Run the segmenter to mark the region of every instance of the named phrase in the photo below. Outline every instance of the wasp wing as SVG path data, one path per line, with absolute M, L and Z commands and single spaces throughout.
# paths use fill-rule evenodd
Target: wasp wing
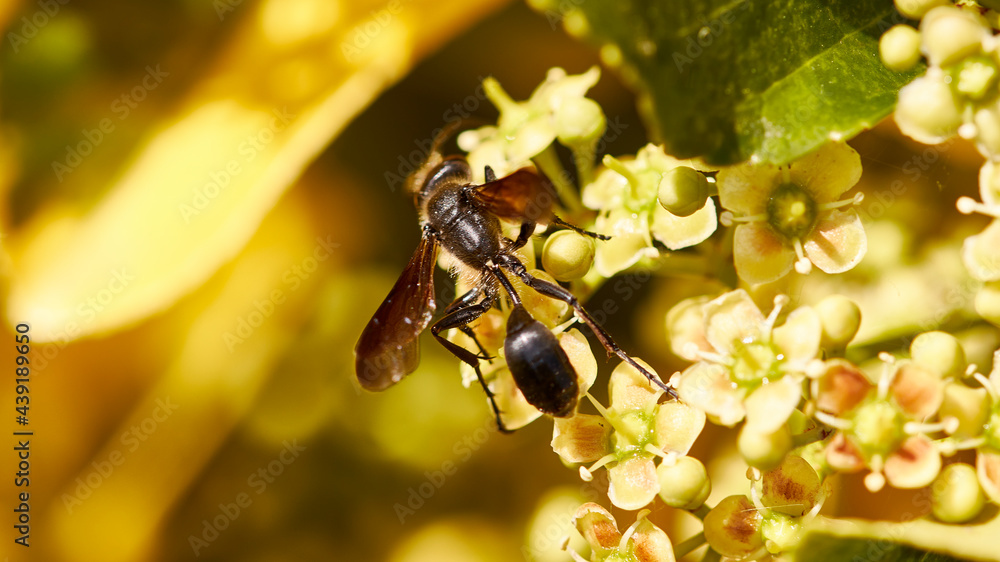
M 416 368 L 419 362 L 419 335 L 429 324 L 436 308 L 433 286 L 433 275 L 437 252 L 437 242 L 432 238 L 425 236 L 399 278 L 362 332 L 355 348 L 355 364 L 358 381 L 365 389 L 375 391 L 383 390 L 396 383 Z
M 472 193 L 472 198 L 477 206 L 503 219 L 547 223 L 552 219 L 554 205 L 559 201 L 554 188 L 546 177 L 528 168 L 523 168 L 507 176 L 484 184 Z

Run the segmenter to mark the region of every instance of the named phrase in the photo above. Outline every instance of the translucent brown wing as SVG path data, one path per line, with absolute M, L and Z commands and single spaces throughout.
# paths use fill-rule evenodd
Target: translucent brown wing
M 524 168 L 505 177 L 483 184 L 471 195 L 478 206 L 501 218 L 521 221 L 525 220 L 537 223 L 548 223 L 552 217 L 552 210 L 558 199 L 552 184 L 542 175 L 528 168 Z
M 396 383 L 416 368 L 419 362 L 419 335 L 429 324 L 436 308 L 433 286 L 433 274 L 437 252 L 436 240 L 425 236 L 399 278 L 362 333 L 355 348 L 356 375 L 361 386 L 368 390 L 377 391 L 383 390 Z

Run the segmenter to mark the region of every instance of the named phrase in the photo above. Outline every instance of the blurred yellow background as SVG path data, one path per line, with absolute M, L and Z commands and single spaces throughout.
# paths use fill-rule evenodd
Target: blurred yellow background
M 515 97 L 525 98 L 552 65 L 577 73 L 596 63 L 596 52 L 565 37 L 557 19 L 502 1 L 181 0 L 141 3 L 42 1 L 5 3 L 0 12 L 6 30 L 0 78 L 0 188 L 3 192 L 2 263 L 7 336 L 0 359 L 14 370 L 14 324 L 29 323 L 32 346 L 28 425 L 16 424 L 14 377 L 0 385 L 3 444 L 0 492 L 0 556 L 6 560 L 520 560 L 529 523 L 546 494 L 564 502 L 562 513 L 597 495 L 550 454 L 548 422 L 499 439 L 480 389 L 462 389 L 456 361 L 427 341 L 421 368 L 405 383 L 381 395 L 362 394 L 354 380 L 352 350 L 358 334 L 401 270 L 419 237 L 416 216 L 399 183 L 438 128 L 460 116 L 496 117 L 478 83 L 494 74 Z M 610 151 L 636 150 L 644 136 L 629 94 L 608 74 L 593 94 L 625 129 Z M 31 430 L 29 486 L 17 487 L 14 431 Z M 30 548 L 15 545 L 15 498 L 29 492 Z M 540 549 L 558 550 L 560 526 Z

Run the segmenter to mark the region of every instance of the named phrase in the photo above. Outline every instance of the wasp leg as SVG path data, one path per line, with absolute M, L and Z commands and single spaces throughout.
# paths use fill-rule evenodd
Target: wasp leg
M 502 255 L 497 258 L 498 264 L 520 278 L 527 285 L 541 294 L 567 303 L 571 306 L 579 317 L 589 326 L 608 353 L 616 355 L 644 375 L 649 381 L 662 389 L 674 398 L 678 397 L 676 391 L 662 382 L 660 378 L 639 364 L 619 347 L 608 332 L 602 328 L 582 306 L 576 296 L 562 287 L 534 277 L 530 274 L 522 263 L 514 257 L 509 255 Z
M 443 347 L 462 361 L 473 367 L 478 380 L 485 392 L 492 408 L 499 430 L 504 433 L 511 433 L 502 422 L 501 413 L 494 396 L 484 379 L 480 370 L 478 356 L 472 352 L 444 338 L 440 333 L 445 330 L 455 328 L 468 328 L 468 324 L 476 320 L 492 307 L 495 297 L 488 295 L 483 300 L 476 304 L 469 304 L 462 306 L 458 306 L 442 318 L 431 327 L 432 334 Z
M 584 235 L 600 240 L 611 240 L 610 236 L 588 231 L 577 226 L 569 223 L 563 220 L 557 216 L 553 215 L 552 220 L 553 224 L 565 227 L 578 233 Z
M 445 316 L 457 310 L 470 306 L 478 299 L 482 292 L 481 287 L 475 287 L 456 299 L 452 303 L 448 305 L 444 311 Z M 494 357 L 490 356 L 480 342 L 472 329 L 468 326 L 458 326 L 457 328 L 464 334 L 471 338 L 478 348 L 480 353 L 477 357 L 482 360 L 491 361 Z

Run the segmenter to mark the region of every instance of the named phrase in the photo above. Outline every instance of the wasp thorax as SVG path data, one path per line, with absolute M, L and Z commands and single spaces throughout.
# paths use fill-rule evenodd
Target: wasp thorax
M 802 238 L 811 231 L 817 221 L 817 205 L 812 196 L 798 185 L 790 183 L 781 184 L 773 193 L 767 204 L 767 218 L 768 222 L 774 230 L 789 240 Z

